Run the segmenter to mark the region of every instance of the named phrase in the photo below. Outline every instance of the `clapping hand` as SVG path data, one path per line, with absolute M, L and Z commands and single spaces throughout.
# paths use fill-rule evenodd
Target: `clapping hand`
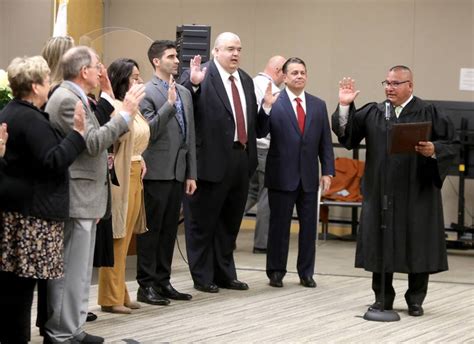
M 6 149 L 6 145 L 8 138 L 7 125 L 6 123 L 2 123 L 0 127 L 0 157 L 3 157 L 5 153 Z
M 355 80 L 349 77 L 344 77 L 342 81 L 339 82 L 339 104 L 344 106 L 349 105 L 352 103 L 360 92 L 359 90 L 355 91 Z
M 83 104 L 80 100 L 76 102 L 73 119 L 73 129 L 83 136 L 84 137 L 86 129 L 86 116 Z
M 123 111 L 125 111 L 129 113 L 132 117 L 136 114 L 139 105 L 142 100 L 145 96 L 145 86 L 142 84 L 134 84 L 128 91 L 125 96 L 123 103 Z
M 193 85 L 199 85 L 203 80 L 205 76 L 207 68 L 203 68 L 201 71 L 201 56 L 199 55 L 195 55 L 190 61 L 190 80 Z

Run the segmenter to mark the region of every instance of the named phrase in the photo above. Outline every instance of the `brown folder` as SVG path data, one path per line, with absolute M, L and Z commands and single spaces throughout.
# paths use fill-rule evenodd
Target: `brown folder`
M 430 122 L 419 122 L 415 123 L 403 123 L 393 124 L 391 129 L 389 151 L 390 154 L 405 153 L 415 153 L 415 146 L 421 141 L 429 141 L 431 133 L 432 123 Z

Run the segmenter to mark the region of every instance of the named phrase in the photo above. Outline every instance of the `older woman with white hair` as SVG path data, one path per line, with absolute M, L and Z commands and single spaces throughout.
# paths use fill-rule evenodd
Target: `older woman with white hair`
M 74 118 L 74 130 L 63 139 L 50 124 L 48 114 L 40 110 L 46 101 L 50 87 L 50 70 L 45 60 L 39 56 L 13 59 L 7 70 L 9 81 L 14 98 L 0 113 L 0 122 L 8 125 L 8 148 L 4 156 L 4 165 L 0 182 L 0 296 L 0 308 L 8 310 L 9 315 L 1 322 L 0 343 L 27 343 L 30 339 L 30 330 L 31 308 L 34 288 L 38 280 L 60 278 L 63 274 L 63 222 L 69 215 L 68 167 L 85 148 L 85 113 L 79 101 L 76 107 Z

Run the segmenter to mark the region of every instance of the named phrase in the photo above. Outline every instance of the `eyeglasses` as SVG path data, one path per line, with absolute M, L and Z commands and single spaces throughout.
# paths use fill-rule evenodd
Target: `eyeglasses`
M 94 68 L 98 71 L 101 71 L 102 69 L 102 65 L 103 64 L 99 63 L 94 66 L 85 66 L 88 68 Z
M 398 88 L 400 85 L 405 83 L 410 82 L 410 80 L 402 81 L 396 81 L 390 82 L 386 80 L 385 80 L 381 82 L 382 86 L 386 88 L 386 87 L 390 87 L 390 86 L 394 88 Z

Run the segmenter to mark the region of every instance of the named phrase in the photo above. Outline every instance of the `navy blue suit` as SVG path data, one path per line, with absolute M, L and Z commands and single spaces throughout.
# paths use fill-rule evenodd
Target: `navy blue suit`
M 273 105 L 265 128 L 271 135 L 271 141 L 266 164 L 265 186 L 269 189 L 269 203 L 271 212 L 267 252 L 267 274 L 278 271 L 284 274 L 286 270 L 289 244 L 289 237 L 293 208 L 296 203 L 300 227 L 297 269 L 300 277 L 311 277 L 314 272 L 315 253 L 317 193 L 319 185 L 319 162 L 321 163 L 322 175 L 335 175 L 334 157 L 329 123 L 326 106 L 324 101 L 305 92 L 306 104 L 306 113 L 304 135 L 299 128 L 296 115 L 287 92 L 284 90 Z

